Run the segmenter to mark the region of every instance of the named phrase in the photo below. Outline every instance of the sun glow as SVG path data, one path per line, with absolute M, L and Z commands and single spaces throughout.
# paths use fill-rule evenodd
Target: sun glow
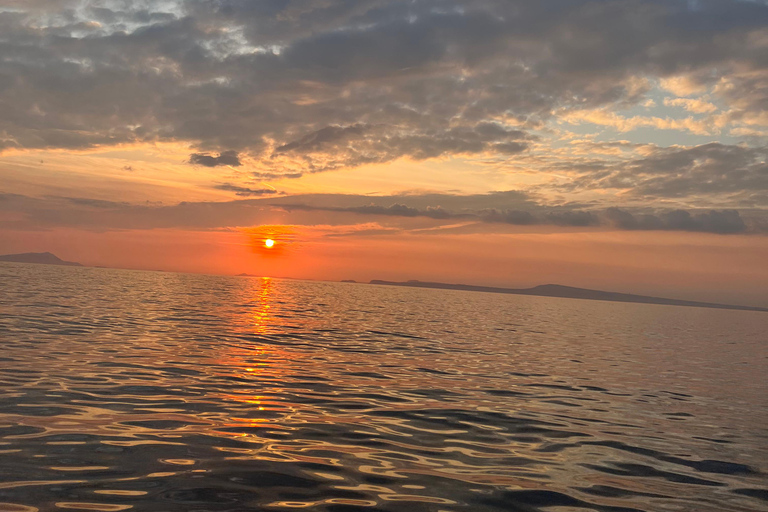
M 272 248 L 273 247 L 275 243 L 274 240 L 270 239 L 266 239 L 264 243 L 265 247 L 270 248 Z

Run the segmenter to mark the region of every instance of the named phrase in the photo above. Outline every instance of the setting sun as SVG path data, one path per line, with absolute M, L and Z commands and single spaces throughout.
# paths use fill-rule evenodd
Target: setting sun
M 270 239 L 266 239 L 264 243 L 265 247 L 270 248 L 272 248 L 273 247 L 275 243 L 274 240 Z

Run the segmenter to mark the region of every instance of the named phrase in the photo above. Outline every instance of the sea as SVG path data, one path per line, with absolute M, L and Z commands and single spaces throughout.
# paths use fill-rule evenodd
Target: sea
M 0 512 L 87 511 L 458 511 L 752 512 L 768 510 L 768 313 L 326 282 L 0 263 Z

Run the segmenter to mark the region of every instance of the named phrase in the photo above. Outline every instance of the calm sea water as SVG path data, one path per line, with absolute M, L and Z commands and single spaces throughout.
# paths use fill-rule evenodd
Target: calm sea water
M 577 511 L 768 511 L 768 314 L 762 313 L 347 284 L 13 264 L 0 264 L 0 511 L 70 510 L 121 511 L 327 510 L 332 511 Z

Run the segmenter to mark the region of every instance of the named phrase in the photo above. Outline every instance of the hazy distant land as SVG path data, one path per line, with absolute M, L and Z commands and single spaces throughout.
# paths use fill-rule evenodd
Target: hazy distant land
M 542 285 L 531 288 L 521 289 L 505 288 L 459 284 L 451 284 L 435 282 L 425 282 L 414 280 L 403 282 L 394 282 L 379 280 L 372 280 L 369 284 L 382 285 L 472 291 L 538 296 L 623 302 L 642 303 L 726 309 L 768 312 L 768 308 L 700 302 L 621 293 L 587 289 L 551 284 Z
M 472 291 L 524 295 L 624 302 L 713 308 L 724 309 L 768 312 L 768 308 L 692 301 L 587 289 L 553 284 L 540 285 L 532 288 L 520 289 L 420 281 L 416 280 L 411 280 L 404 282 L 396 282 L 380 280 L 371 280 L 370 284 L 379 285 Z M 66 261 L 49 252 L 41 253 L 27 253 L 0 255 L 0 262 L 8 262 L 70 266 L 84 266 L 77 262 Z M 256 277 L 247 273 L 240 273 L 238 277 Z M 348 283 L 356 283 L 356 281 L 350 279 L 341 281 Z
M 62 260 L 50 252 L 44 252 L 42 253 L 24 253 L 18 254 L 0 255 L 0 261 L 7 262 L 42 264 L 72 266 L 82 266 L 80 263 L 67 261 Z

